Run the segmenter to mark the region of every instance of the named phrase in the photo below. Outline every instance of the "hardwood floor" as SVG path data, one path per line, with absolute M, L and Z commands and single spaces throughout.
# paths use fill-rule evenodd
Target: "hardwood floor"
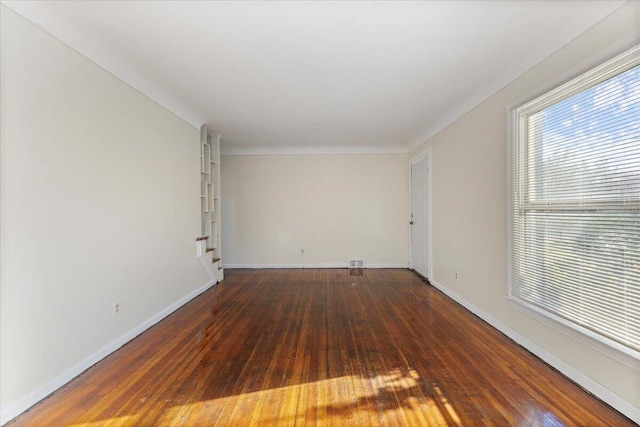
M 362 276 L 350 276 L 345 269 L 308 270 L 226 270 L 226 279 L 88 371 L 14 421 L 10 426 L 215 426 L 291 425 L 390 426 L 622 426 L 633 424 L 421 280 L 408 270 L 366 270 Z

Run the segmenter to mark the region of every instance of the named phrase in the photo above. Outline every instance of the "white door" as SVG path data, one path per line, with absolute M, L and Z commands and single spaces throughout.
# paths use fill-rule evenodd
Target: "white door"
M 428 235 L 428 199 L 427 195 L 428 187 L 428 165 L 427 158 L 425 157 L 418 160 L 411 165 L 411 253 L 411 264 L 412 268 L 425 277 L 429 278 L 429 258 Z

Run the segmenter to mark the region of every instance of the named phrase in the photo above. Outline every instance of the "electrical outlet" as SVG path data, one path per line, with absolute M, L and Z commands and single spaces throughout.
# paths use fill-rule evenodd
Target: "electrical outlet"
M 304 249 L 301 249 L 301 254 L 304 255 Z
M 455 272 L 455 280 L 458 281 L 459 281 L 460 276 L 459 273 L 459 272 Z
M 113 317 L 118 317 L 120 313 L 120 303 L 114 303 L 113 306 Z

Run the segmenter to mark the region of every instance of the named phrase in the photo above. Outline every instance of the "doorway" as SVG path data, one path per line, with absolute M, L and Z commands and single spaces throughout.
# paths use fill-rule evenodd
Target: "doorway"
M 411 216 L 410 220 L 411 234 L 411 268 L 426 278 L 430 278 L 430 267 L 429 204 L 429 160 L 428 155 L 425 155 L 411 162 Z

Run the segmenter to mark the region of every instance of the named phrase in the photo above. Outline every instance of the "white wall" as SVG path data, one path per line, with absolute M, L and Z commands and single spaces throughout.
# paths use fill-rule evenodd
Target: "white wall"
M 539 92 L 560 76 L 594 61 L 594 56 L 613 47 L 629 46 L 640 41 L 637 34 L 640 22 L 640 2 L 634 0 L 579 37 L 417 148 L 411 154 L 432 146 L 433 184 L 433 279 L 436 284 L 500 323 L 531 342 L 540 354 L 550 354 L 556 365 L 588 385 L 603 398 L 640 422 L 640 365 L 638 361 L 610 350 L 587 338 L 523 313 L 508 303 L 507 260 L 507 165 L 506 161 L 507 109 L 509 105 Z M 455 281 L 455 271 L 460 272 L 460 282 Z
M 1 12 L 1 161 L 0 332 L 0 395 L 4 421 L 40 395 L 86 361 L 154 316 L 207 283 L 207 276 L 195 257 L 195 239 L 199 234 L 199 131 L 3 6 Z M 121 316 L 112 318 L 112 302 L 121 302 Z
M 349 257 L 364 257 L 368 266 L 406 266 L 408 262 L 408 178 L 408 158 L 406 154 L 354 154 L 350 155 L 289 155 L 223 156 L 221 161 L 223 206 L 222 211 L 223 265 L 231 266 L 345 266 Z

